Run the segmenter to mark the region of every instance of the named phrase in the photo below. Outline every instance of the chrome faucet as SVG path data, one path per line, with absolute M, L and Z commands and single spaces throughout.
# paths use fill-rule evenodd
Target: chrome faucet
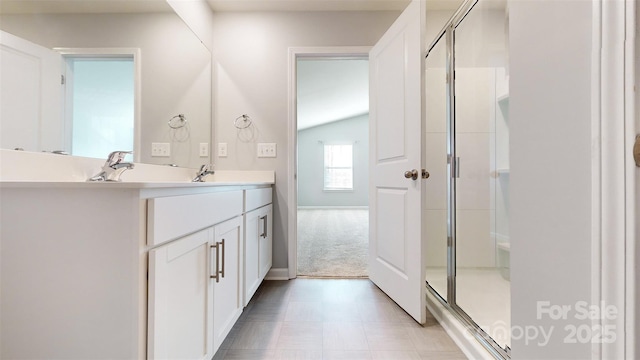
M 212 170 L 212 165 L 206 164 L 201 166 L 192 182 L 204 182 L 204 179 L 207 175 L 214 174 L 214 170 Z
M 96 175 L 88 179 L 88 181 L 113 181 L 117 182 L 121 181 L 120 177 L 123 172 L 130 169 L 134 169 L 134 164 L 127 162 L 121 162 L 127 154 L 132 154 L 132 151 L 115 151 L 110 153 L 105 163 L 102 168 L 102 171 Z

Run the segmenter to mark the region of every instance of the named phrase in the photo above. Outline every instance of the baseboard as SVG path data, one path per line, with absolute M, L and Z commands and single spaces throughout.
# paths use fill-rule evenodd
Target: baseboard
M 483 345 L 478 342 L 468 330 L 466 326 L 463 324 L 427 290 L 427 308 L 434 316 L 447 333 L 469 359 L 495 360 L 495 357 L 485 349 Z
M 363 209 L 365 210 L 370 208 L 367 206 L 297 206 L 298 210 L 312 210 L 316 209 L 320 210 L 335 209 Z
M 289 273 L 288 268 L 271 268 L 267 274 L 265 278 L 265 280 L 289 280 Z

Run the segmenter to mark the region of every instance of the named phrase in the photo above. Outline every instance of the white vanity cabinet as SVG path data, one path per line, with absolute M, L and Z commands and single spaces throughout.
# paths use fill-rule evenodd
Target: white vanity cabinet
M 210 284 L 212 271 L 210 266 L 211 262 L 211 247 L 213 243 L 213 228 L 208 228 L 149 251 L 149 288 L 148 311 L 149 312 L 147 354 L 148 359 L 211 359 L 214 355 L 212 320 L 213 288 Z
M 153 247 L 149 251 L 149 300 L 148 359 L 210 359 L 220 346 L 243 311 L 243 223 L 242 219 L 244 190 L 154 198 L 148 200 L 148 227 L 147 243 Z
M 214 354 L 218 349 L 242 313 L 243 309 L 243 260 L 242 256 L 243 240 L 243 226 L 242 217 L 239 216 L 214 226 L 214 250 L 212 262 L 214 266 L 212 282 L 213 292 L 213 338 Z
M 244 281 L 244 306 L 248 306 L 247 305 L 261 283 L 272 266 L 272 226 L 273 222 L 272 218 L 272 190 L 269 188 L 248 190 L 245 193 L 245 239 L 244 264 L 245 268 Z
M 245 290 L 245 207 L 248 193 L 271 193 L 272 179 L 253 183 L 236 184 L 144 183 L 0 182 L 0 220 L 2 279 L 0 286 L 0 359 L 54 358 L 59 359 L 211 359 L 243 311 Z
M 242 313 L 243 309 L 242 294 L 242 259 L 241 254 L 243 234 L 242 216 L 237 217 L 158 247 L 149 251 L 149 296 L 148 359 L 197 359 L 208 360 L 212 358 Z

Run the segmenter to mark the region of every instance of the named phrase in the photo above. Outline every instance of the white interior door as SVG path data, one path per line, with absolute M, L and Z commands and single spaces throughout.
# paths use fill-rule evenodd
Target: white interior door
M 0 147 L 9 149 L 20 148 L 29 151 L 51 151 L 64 149 L 63 89 L 61 82 L 61 70 L 62 58 L 59 54 L 51 50 L 8 33 L 0 31 L 0 64 L 1 68 L 0 85 Z
M 421 141 L 423 78 L 423 35 L 425 12 L 423 1 L 413 0 L 370 52 L 370 160 L 370 244 L 369 267 L 370 279 L 418 322 L 424 323 L 426 314 L 425 295 L 425 264 L 423 251 L 421 226 L 422 180 L 420 175 L 422 166 Z M 415 170 L 419 173 L 416 179 L 406 178 L 404 172 Z

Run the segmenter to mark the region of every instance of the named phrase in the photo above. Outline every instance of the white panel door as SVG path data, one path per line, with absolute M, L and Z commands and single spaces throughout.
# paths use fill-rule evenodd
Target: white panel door
M 149 275 L 148 359 L 209 359 L 213 358 L 212 315 L 212 288 L 210 284 L 210 242 L 213 237 L 213 229 L 209 228 L 149 251 Z
M 370 217 L 370 240 L 369 273 L 370 279 L 418 322 L 424 323 L 426 314 L 425 293 L 425 265 L 422 241 L 421 218 L 422 180 L 420 174 L 422 166 L 421 152 L 423 73 L 423 33 L 425 10 L 421 0 L 414 0 L 372 49 L 370 53 L 370 139 L 371 144 Z M 404 173 L 415 169 L 418 173 L 417 179 L 406 178 Z
M 43 151 L 64 150 L 63 88 L 61 81 L 62 57 L 56 52 L 8 33 L 0 31 L 0 74 L 0 148 L 22 148 L 28 151 Z

